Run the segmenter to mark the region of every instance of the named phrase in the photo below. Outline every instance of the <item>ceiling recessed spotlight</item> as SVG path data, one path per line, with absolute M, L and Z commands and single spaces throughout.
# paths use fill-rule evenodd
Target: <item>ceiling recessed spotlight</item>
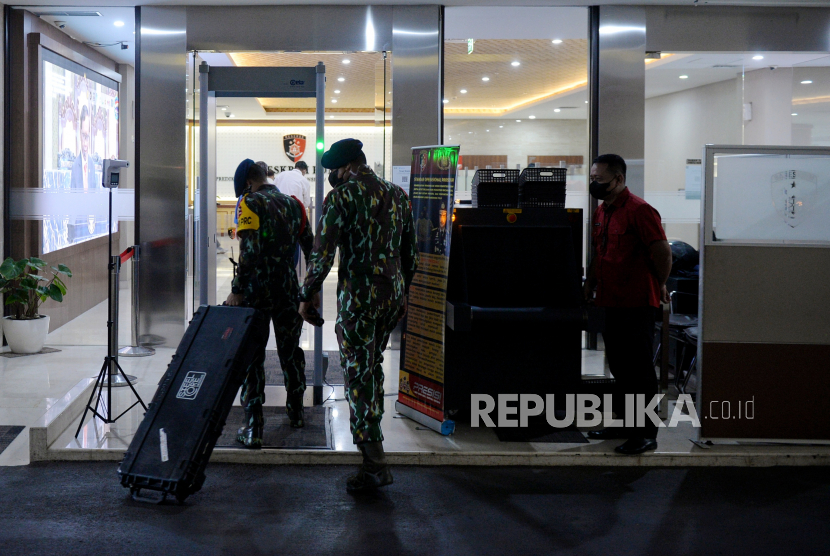
M 341 62 L 344 64 L 350 64 L 350 60 L 349 59 L 345 59 Z
M 561 44 L 563 41 L 560 39 L 553 39 L 552 42 L 554 44 Z
M 796 113 L 792 113 L 791 116 L 798 116 L 798 114 Z
M 339 90 L 334 90 L 335 95 L 336 94 L 340 94 L 341 91 Z
M 800 82 L 802 83 L 800 84 L 811 84 L 814 82 L 811 80 L 805 80 Z
M 489 132 L 491 130 L 487 129 L 486 132 Z
M 586 104 L 590 102 L 587 100 L 583 102 L 586 103 Z
M 443 102 L 445 104 L 449 102 L 449 100 L 447 99 L 443 99 L 442 103 Z
M 682 79 L 688 79 L 688 75 L 680 75 L 679 78 Z
M 474 132 L 470 131 L 469 130 L 468 134 L 472 134 Z
M 220 109 L 223 111 L 227 111 L 229 109 L 226 107 L 221 107 Z
M 521 123 L 522 120 L 521 119 L 517 119 L 516 121 L 517 123 Z
M 337 99 L 332 99 L 331 103 L 332 102 L 333 103 L 337 103 Z
M 561 109 L 557 108 L 553 110 L 555 111 L 553 112 L 557 113 L 561 112 Z
M 460 92 L 462 94 L 466 94 L 467 92 L 467 90 L 465 89 L 461 89 Z
M 482 81 L 486 82 L 490 80 L 490 78 L 488 77 L 482 77 Z
M 338 82 L 344 82 L 345 80 L 345 78 L 344 77 L 340 77 L 336 80 L 338 80 Z
M 503 128 L 505 126 L 501 125 L 500 124 L 499 128 Z
M 764 58 L 764 56 L 760 55 L 756 55 L 751 58 L 754 60 L 763 60 Z
M 119 20 L 114 22 L 114 26 L 118 27 L 122 27 L 125 25 L 123 21 L 122 21 Z
M 515 67 L 520 66 L 520 62 L 516 61 L 514 61 L 510 64 Z
M 531 115 L 530 114 L 529 119 L 535 119 L 536 117 L 535 115 Z

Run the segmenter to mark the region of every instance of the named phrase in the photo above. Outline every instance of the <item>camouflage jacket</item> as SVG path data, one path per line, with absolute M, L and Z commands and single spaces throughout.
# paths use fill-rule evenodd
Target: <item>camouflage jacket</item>
M 272 184 L 266 184 L 256 192 L 245 195 L 239 207 L 237 234 L 240 240 L 240 250 L 237 276 L 233 282 L 232 292 L 244 294 L 244 305 L 260 309 L 268 309 L 296 303 L 299 288 L 294 263 L 294 255 L 298 242 L 307 260 L 313 245 L 313 237 L 302 203 L 295 198 L 282 194 Z
M 351 180 L 336 187 L 327 196 L 324 202 L 313 251 L 309 260 L 306 278 L 301 291 L 301 299 L 308 299 L 319 290 L 333 263 L 336 249 L 340 250 L 338 277 L 338 298 L 340 311 L 351 311 L 386 302 L 399 303 L 407 292 L 419 261 L 414 224 L 409 199 L 401 188 L 376 176 L 365 164 Z

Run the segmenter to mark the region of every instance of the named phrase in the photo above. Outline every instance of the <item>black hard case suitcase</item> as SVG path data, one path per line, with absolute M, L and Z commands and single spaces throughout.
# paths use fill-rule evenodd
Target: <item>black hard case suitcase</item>
M 129 488 L 135 498 L 144 488 L 176 497 L 180 502 L 200 489 L 205 479 L 204 471 L 216 442 L 220 435 L 236 394 L 243 382 L 246 370 L 258 350 L 261 335 L 255 333 L 257 326 L 262 326 L 264 316 L 251 308 L 216 306 L 202 306 L 196 312 L 119 467 L 122 486 Z

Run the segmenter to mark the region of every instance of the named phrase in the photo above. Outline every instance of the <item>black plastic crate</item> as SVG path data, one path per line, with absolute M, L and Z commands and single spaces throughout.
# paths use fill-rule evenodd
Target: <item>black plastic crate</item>
M 534 167 L 524 169 L 519 178 L 519 208 L 535 207 L 548 208 L 565 208 L 567 168 L 538 168 Z
M 519 176 L 519 171 L 515 169 L 478 169 L 474 175 L 471 194 L 473 207 L 482 208 L 486 207 L 495 208 L 514 208 L 518 206 L 519 192 L 518 184 Z

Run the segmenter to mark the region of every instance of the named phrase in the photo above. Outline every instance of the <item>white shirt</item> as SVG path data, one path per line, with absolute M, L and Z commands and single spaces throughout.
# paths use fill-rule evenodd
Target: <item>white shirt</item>
M 310 184 L 308 180 L 299 169 L 294 169 L 289 171 L 283 172 L 277 175 L 275 184 L 281 193 L 295 197 L 300 200 L 308 210 L 311 201 L 310 196 Z

